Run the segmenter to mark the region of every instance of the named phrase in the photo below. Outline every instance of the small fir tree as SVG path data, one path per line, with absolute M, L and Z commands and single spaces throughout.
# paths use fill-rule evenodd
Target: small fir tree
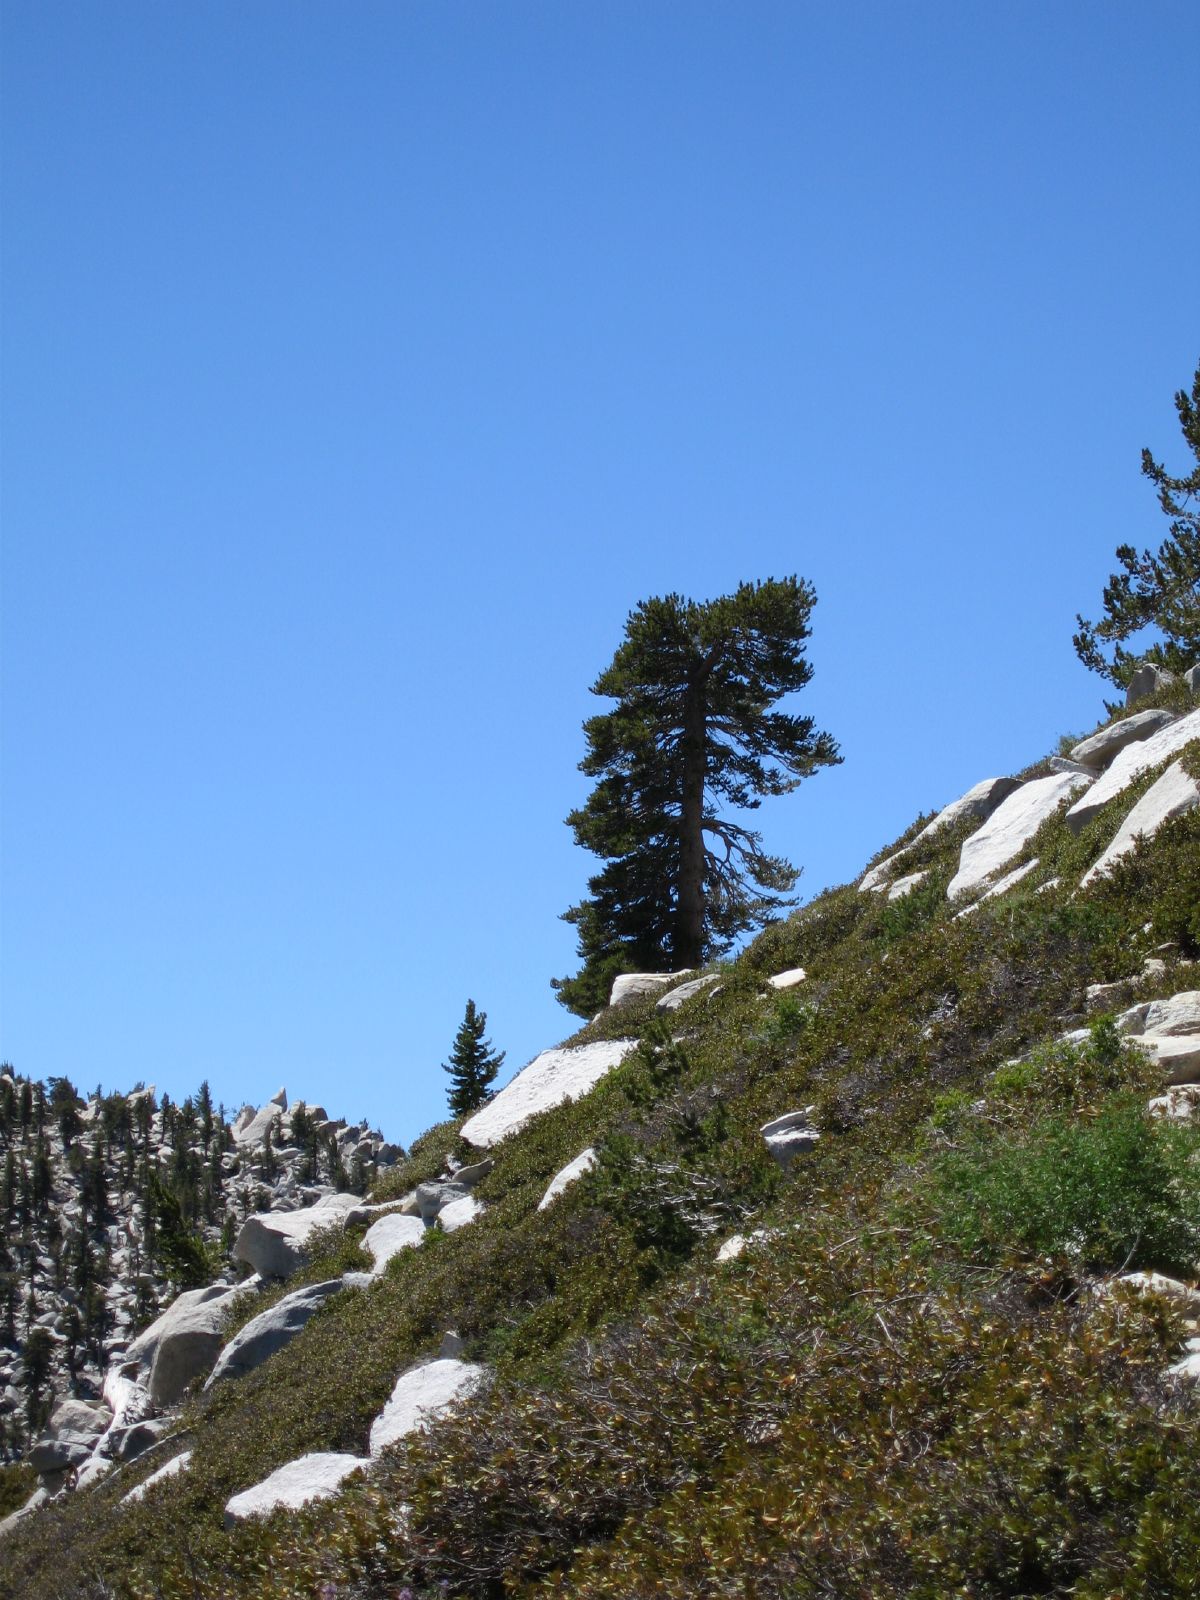
M 443 1070 L 450 1076 L 451 1086 L 448 1092 L 448 1104 L 454 1116 L 464 1115 L 478 1108 L 490 1097 L 489 1090 L 504 1059 L 505 1052 L 493 1053 L 490 1040 L 484 1037 L 487 1024 L 486 1013 L 477 1012 L 474 1001 L 468 998 L 463 1020 L 457 1031 L 449 1063 L 443 1063 Z

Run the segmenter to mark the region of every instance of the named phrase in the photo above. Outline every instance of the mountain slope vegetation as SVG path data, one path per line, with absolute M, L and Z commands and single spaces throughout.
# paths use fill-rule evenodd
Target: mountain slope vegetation
M 1200 807 L 1176 817 L 1081 889 L 1080 881 L 1159 770 L 1128 786 L 1075 832 L 1059 807 L 1021 851 L 1022 881 L 967 913 L 945 896 L 975 818 L 925 834 L 925 816 L 875 860 L 907 847 L 903 872 L 926 874 L 903 896 L 837 887 L 766 930 L 704 990 L 664 1015 L 651 995 L 605 1011 L 569 1043 L 635 1037 L 639 1044 L 584 1097 L 544 1111 L 491 1150 L 478 1219 L 453 1233 L 432 1229 L 366 1286 L 332 1297 L 291 1343 L 250 1374 L 192 1397 L 164 1443 L 95 1484 L 24 1518 L 0 1547 L 0 1592 L 24 1600 L 434 1596 L 773 1597 L 1193 1597 L 1200 1593 L 1200 1409 L 1193 1388 L 1168 1375 L 1190 1335 L 1185 1302 L 1119 1280 L 1138 1269 L 1193 1280 L 1200 1260 L 1200 1130 L 1147 1112 L 1163 1075 L 1113 1024 L 1123 1007 L 1200 988 Z M 487 1389 L 425 1431 L 410 1434 L 324 1502 L 226 1526 L 228 1499 L 307 1451 L 364 1451 L 371 1424 L 406 1365 L 433 1357 L 448 1329 L 491 1375 Z M 453 1120 L 430 1130 L 374 1188 L 378 1204 L 477 1156 Z M 816 1137 L 787 1167 L 772 1158 L 760 1128 L 802 1108 Z M 317 1252 L 301 1276 L 315 1283 L 356 1262 L 352 1228 Z M 594 1168 L 542 1208 L 547 1183 L 588 1147 Z M 130 1504 L 129 1491 L 186 1446 L 190 1465 Z M 804 981 L 776 990 L 768 979 L 797 968 Z

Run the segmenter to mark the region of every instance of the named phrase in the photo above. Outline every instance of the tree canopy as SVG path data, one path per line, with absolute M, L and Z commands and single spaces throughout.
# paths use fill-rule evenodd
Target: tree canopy
M 836 744 L 807 718 L 773 708 L 782 697 L 802 689 L 812 677 L 805 650 L 815 593 L 807 581 L 792 578 L 741 584 L 734 594 L 701 603 L 673 594 L 644 601 L 627 618 L 624 640 L 591 691 L 617 704 L 584 722 L 587 751 L 579 769 L 597 781 L 586 803 L 567 818 L 578 842 L 607 863 L 589 882 L 589 897 L 563 914 L 577 928 L 582 970 L 573 978 L 552 980 L 562 1004 L 588 1016 L 606 1002 L 613 977 L 623 971 L 695 966 L 727 950 L 739 934 L 762 925 L 794 886 L 799 873 L 788 861 L 763 850 L 760 836 L 728 813 L 758 809 L 764 797 L 784 795 L 819 767 L 840 761 Z
M 1115 551 L 1121 570 L 1110 577 L 1103 591 L 1104 616 L 1094 623 L 1077 616 L 1079 630 L 1074 637 L 1075 650 L 1086 666 L 1124 687 L 1141 660 L 1148 659 L 1174 672 L 1186 669 L 1200 659 L 1200 368 L 1198 364 L 1190 394 L 1181 390 L 1174 396 L 1183 436 L 1195 463 L 1187 476 L 1172 476 L 1148 449 L 1142 451 L 1142 473 L 1155 485 L 1161 510 L 1170 521 L 1169 534 L 1156 552 L 1123 544 Z M 1140 653 L 1126 650 L 1123 642 L 1151 627 L 1162 637 Z M 1114 645 L 1111 657 L 1105 654 L 1104 645 Z

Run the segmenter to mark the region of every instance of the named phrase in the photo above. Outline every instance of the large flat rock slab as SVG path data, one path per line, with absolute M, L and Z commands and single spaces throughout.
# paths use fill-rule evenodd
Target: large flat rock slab
M 427 1425 L 478 1390 L 487 1382 L 488 1370 L 483 1366 L 448 1357 L 436 1359 L 408 1370 L 398 1379 L 387 1404 L 371 1426 L 369 1447 L 372 1458 L 379 1455 L 387 1446 Z
M 141 1500 L 153 1488 L 162 1483 L 169 1481 L 187 1470 L 194 1453 L 190 1450 L 185 1450 L 151 1474 L 123 1497 L 122 1504 L 135 1503 Z
M 1100 809 L 1130 786 L 1144 773 L 1171 759 L 1191 741 L 1200 738 L 1200 709 L 1176 720 L 1148 737 L 1125 747 L 1086 793 L 1071 808 L 1067 815 L 1068 825 L 1077 832 L 1098 813 Z
M 1058 773 L 1023 784 L 1005 799 L 982 826 L 964 842 L 960 855 L 959 870 L 949 884 L 947 892 L 949 899 L 976 890 L 1009 865 L 1043 824 L 1063 802 L 1092 783 L 1091 778 L 1079 773 Z
M 314 1233 L 321 1229 L 344 1225 L 346 1214 L 360 1205 L 360 1197 L 349 1194 L 336 1194 L 325 1197 L 315 1205 L 290 1212 L 255 1213 L 245 1220 L 234 1247 L 234 1258 L 247 1263 L 264 1277 L 287 1278 L 303 1264 L 307 1257 L 307 1246 Z
M 526 1124 L 532 1117 L 565 1101 L 580 1098 L 637 1046 L 637 1039 L 617 1039 L 577 1047 L 553 1049 L 543 1052 L 517 1074 L 490 1102 L 463 1125 L 460 1137 L 477 1148 L 489 1148 Z
M 328 1498 L 337 1493 L 346 1479 L 370 1465 L 365 1459 L 344 1453 L 312 1452 L 280 1467 L 259 1483 L 233 1496 L 225 1505 L 225 1520 L 228 1525 L 251 1518 L 266 1516 L 279 1509 L 295 1510 L 310 1503 Z
M 1130 744 L 1142 741 L 1177 720 L 1177 714 L 1165 709 L 1144 711 L 1122 719 L 1075 745 L 1070 752 L 1071 759 L 1087 767 L 1100 771 Z
M 255 1369 L 290 1342 L 304 1327 L 318 1308 L 343 1287 L 341 1277 L 303 1287 L 287 1295 L 244 1325 L 223 1348 L 204 1386 L 206 1390 L 222 1380 L 238 1377 Z
M 1200 805 L 1200 783 L 1185 770 L 1181 762 L 1177 761 L 1169 766 L 1134 806 L 1103 853 L 1081 878 L 1081 887 L 1109 872 L 1116 863 L 1134 851 L 1139 838 L 1150 840 L 1164 824 Z

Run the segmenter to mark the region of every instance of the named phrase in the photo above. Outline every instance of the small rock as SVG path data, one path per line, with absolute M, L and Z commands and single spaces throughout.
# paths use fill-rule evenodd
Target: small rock
M 1171 1087 L 1163 1095 L 1152 1098 L 1148 1103 L 1147 1110 L 1152 1116 L 1160 1116 L 1173 1121 L 1186 1121 L 1191 1119 L 1200 1108 L 1200 1083 L 1188 1083 Z
M 887 889 L 887 900 L 892 901 L 905 897 L 923 881 L 929 876 L 929 870 L 925 869 L 907 875 L 894 881 Z
M 1200 1035 L 1179 1036 L 1145 1033 L 1135 1037 L 1133 1042 L 1146 1052 L 1163 1071 L 1168 1086 L 1190 1084 L 1200 1079 Z

